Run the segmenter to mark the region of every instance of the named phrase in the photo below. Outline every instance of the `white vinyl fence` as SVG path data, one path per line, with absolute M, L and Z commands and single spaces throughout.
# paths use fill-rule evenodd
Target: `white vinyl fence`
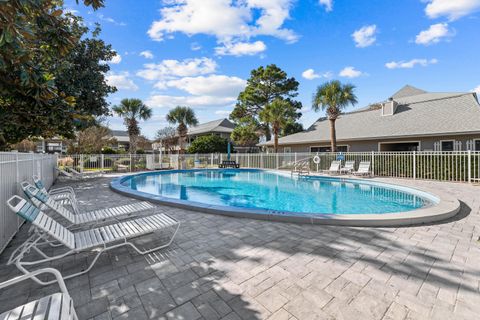
M 480 152 L 466 151 L 442 152 L 432 151 L 424 152 L 355 152 L 341 153 L 343 161 L 354 160 L 356 170 L 361 161 L 370 161 L 373 175 L 387 177 L 459 182 L 480 182 Z M 160 169 L 169 169 L 216 168 L 222 161 L 227 160 L 227 154 L 207 154 L 161 155 L 141 155 L 116 154 L 114 155 L 69 155 L 59 157 L 59 166 L 72 166 L 81 171 L 87 171 L 98 170 L 104 172 L 129 172 Z M 290 170 L 295 162 L 306 159 L 310 160 L 310 168 L 312 172 L 328 169 L 332 161 L 337 159 L 340 153 L 261 153 L 247 154 L 237 153 L 231 155 L 231 160 L 235 160 L 243 168 L 253 168 Z M 321 162 L 317 165 L 312 161 L 315 156 L 319 157 Z
M 19 183 L 26 180 L 32 183 L 32 175 L 39 175 L 48 189 L 55 179 L 56 175 L 55 167 L 57 159 L 56 155 L 51 155 L 28 153 L 14 153 L 0 152 L 0 253 L 5 247 L 24 221 L 20 218 L 7 207 L 6 202 L 10 197 L 16 194 L 23 196 Z

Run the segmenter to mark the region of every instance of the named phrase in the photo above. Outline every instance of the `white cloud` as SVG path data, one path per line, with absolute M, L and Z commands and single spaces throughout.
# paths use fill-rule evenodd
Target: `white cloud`
M 428 4 L 425 9 L 426 15 L 430 18 L 446 17 L 451 20 L 455 20 L 472 13 L 480 9 L 480 0 L 426 0 Z
M 413 59 L 409 61 L 400 61 L 396 62 L 394 61 L 386 63 L 385 66 L 389 69 L 410 69 L 418 65 L 426 67 L 426 66 L 438 63 L 438 59 L 429 59 L 431 60 L 425 59 Z
M 377 27 L 376 25 L 367 25 L 369 26 L 364 26 L 353 33 L 352 36 L 356 44 L 356 47 L 360 48 L 364 48 L 370 46 L 375 43 L 376 39 Z
M 480 85 L 478 86 L 474 89 L 472 91 L 478 94 L 479 96 L 480 94 Z
M 109 85 L 114 86 L 118 89 L 121 90 L 127 90 L 134 91 L 138 90 L 138 86 L 128 77 L 130 76 L 128 72 L 124 72 L 120 73 L 111 72 L 106 75 L 106 80 Z
M 196 42 L 193 42 L 190 47 L 192 51 L 197 51 L 201 49 L 202 48 L 200 44 Z
M 333 10 L 333 0 L 319 0 L 319 4 L 323 6 L 324 6 L 326 11 L 329 12 Z
M 295 0 L 244 0 L 240 1 L 222 0 L 168 0 L 160 11 L 161 16 L 160 20 L 154 21 L 148 31 L 148 35 L 154 40 L 160 41 L 175 32 L 180 32 L 188 35 L 203 34 L 215 36 L 219 44 L 244 42 L 252 37 L 263 35 L 276 37 L 289 42 L 295 42 L 299 37 L 290 29 L 283 28 L 283 24 L 289 17 L 289 12 Z
M 114 64 L 119 64 L 122 60 L 122 58 L 120 54 L 116 53 L 116 54 L 109 62 L 109 63 Z
M 302 77 L 306 79 L 311 80 L 318 78 L 320 78 L 320 75 L 316 73 L 315 72 L 313 69 L 307 69 L 302 73 Z
M 250 55 L 254 55 L 259 53 L 265 51 L 267 47 L 263 41 L 257 41 L 252 43 L 247 42 L 227 43 L 220 47 L 216 47 L 215 50 L 217 55 L 231 55 L 235 56 Z
M 97 14 L 97 16 L 100 20 L 111 23 L 118 26 L 126 26 L 126 23 L 117 21 L 114 19 L 110 17 L 107 17 L 102 14 Z
M 152 63 L 150 64 L 145 64 L 143 69 L 137 72 L 137 76 L 150 80 L 161 80 L 170 79 L 176 77 L 184 77 L 202 75 L 213 73 L 216 71 L 217 65 L 215 61 L 209 58 L 194 58 L 196 59 L 174 60 L 164 60 L 157 64 Z
M 217 115 L 226 116 L 230 115 L 231 111 L 227 110 L 219 110 L 215 111 L 216 116 Z
M 178 105 L 186 105 L 191 107 L 210 106 L 228 106 L 233 104 L 237 99 L 233 97 L 226 97 L 204 96 L 182 96 L 160 95 L 152 95 L 145 102 L 148 106 L 156 108 L 163 108 L 161 107 L 169 108 L 174 107 Z
M 447 23 L 440 23 L 429 26 L 429 29 L 420 32 L 416 37 L 415 41 L 417 44 L 428 45 L 437 43 L 441 41 L 442 39 L 451 37 L 455 34 L 449 28 Z
M 246 81 L 238 77 L 222 75 L 209 75 L 211 76 L 186 77 L 161 83 L 161 86 L 177 88 L 193 95 L 203 95 L 221 97 L 231 97 L 236 98 L 240 92 L 245 88 Z
M 352 78 L 356 78 L 361 76 L 365 74 L 351 66 L 349 66 L 340 71 L 339 76 L 343 77 Z
M 153 53 L 149 50 L 147 50 L 140 52 L 140 54 L 138 55 L 142 56 L 147 59 L 153 59 L 154 57 Z

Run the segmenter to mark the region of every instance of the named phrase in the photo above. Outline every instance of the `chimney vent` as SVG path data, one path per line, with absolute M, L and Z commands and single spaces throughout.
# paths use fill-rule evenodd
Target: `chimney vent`
M 390 116 L 395 114 L 398 104 L 393 98 L 389 98 L 389 101 L 384 102 L 382 105 L 382 116 Z

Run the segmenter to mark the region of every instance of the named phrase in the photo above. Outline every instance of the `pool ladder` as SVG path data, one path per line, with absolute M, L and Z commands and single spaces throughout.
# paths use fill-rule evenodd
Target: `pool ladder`
M 300 177 L 301 176 L 305 176 L 310 174 L 310 158 L 305 158 L 307 159 L 302 159 L 295 162 L 293 162 L 293 167 L 291 171 L 291 174 L 292 176 L 296 174 Z

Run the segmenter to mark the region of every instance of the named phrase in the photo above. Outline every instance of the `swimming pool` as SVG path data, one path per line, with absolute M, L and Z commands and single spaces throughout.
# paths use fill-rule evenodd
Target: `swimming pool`
M 197 170 L 175 170 L 150 172 L 121 177 L 113 180 L 110 185 L 114 190 L 134 197 L 170 205 L 202 211 L 239 217 L 250 217 L 262 219 L 314 223 L 326 223 L 358 225 L 398 225 L 440 220 L 458 213 L 459 205 L 457 199 L 442 199 L 431 193 L 408 187 L 367 180 L 315 176 L 301 177 L 292 177 L 289 173 L 254 169 L 199 169 Z

